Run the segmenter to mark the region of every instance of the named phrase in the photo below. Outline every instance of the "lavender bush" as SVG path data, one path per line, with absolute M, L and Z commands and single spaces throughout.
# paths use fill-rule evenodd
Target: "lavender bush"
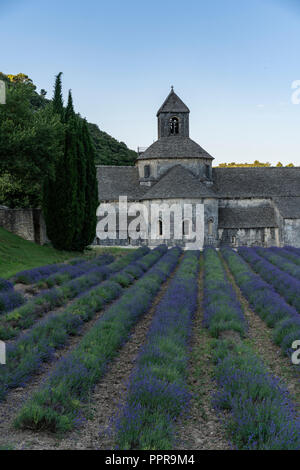
M 300 298 L 299 294 L 300 288 L 300 282 L 292 276 L 280 269 L 264 258 L 260 256 L 254 248 L 240 247 L 238 252 L 250 265 L 254 270 L 257 273 L 269 284 L 273 287 L 272 291 L 275 289 L 287 302 L 296 308 L 296 310 L 300 311 Z M 260 280 L 258 276 L 256 280 Z
M 41 280 L 42 278 L 46 278 L 52 274 L 57 272 L 57 271 L 65 265 L 62 264 L 50 264 L 52 265 L 47 265 L 40 267 L 34 268 L 29 270 L 25 270 L 18 273 L 13 277 L 13 281 L 16 283 L 17 282 L 25 284 L 32 284 L 37 282 Z
M 208 328 L 212 336 L 218 338 L 223 331 L 235 331 L 244 336 L 247 328 L 242 309 L 231 284 L 227 278 L 225 271 L 219 258 L 215 250 L 211 248 L 207 248 L 204 252 L 204 260 L 205 264 L 204 277 L 204 318 L 203 325 Z
M 147 337 L 146 343 L 139 355 L 136 367 L 130 379 L 127 403 L 117 423 L 118 448 L 126 449 L 171 449 L 173 437 L 173 422 L 188 405 L 189 395 L 186 384 L 186 376 L 188 364 L 188 342 L 191 330 L 192 317 L 197 307 L 197 293 L 199 262 L 199 252 L 192 251 L 186 253 L 164 296 L 156 308 L 154 318 Z
M 2 292 L 0 292 L 0 314 L 2 314 L 6 312 L 9 312 L 23 304 L 25 302 L 25 298 L 18 292 L 12 289 Z
M 283 248 L 288 251 L 295 254 L 296 255 L 300 256 L 300 248 L 298 248 L 290 246 L 286 246 Z
M 70 336 L 78 333 L 83 323 L 89 321 L 97 312 L 103 308 L 104 304 L 120 296 L 123 292 L 119 284 L 116 283 L 112 275 L 110 281 L 105 281 L 97 287 L 82 295 L 74 304 L 67 308 L 64 312 L 52 315 L 36 324 L 32 329 L 17 340 L 13 345 L 8 345 L 7 358 L 7 365 L 5 370 L 0 370 L 0 399 L 4 397 L 9 389 L 24 384 L 34 373 L 38 371 L 42 363 L 51 360 L 56 349 L 62 348 Z M 153 255 L 151 259 L 148 258 L 149 267 L 153 265 L 161 256 L 163 250 L 153 250 Z
M 0 293 L 2 293 L 6 291 L 14 289 L 13 288 L 13 284 L 9 281 L 5 279 L 1 278 L 0 279 Z
M 287 273 L 291 276 L 295 277 L 299 282 L 300 280 L 300 266 L 295 265 L 295 263 L 291 262 L 284 257 L 277 254 L 276 253 L 273 248 L 269 249 L 256 247 L 256 252 L 261 256 L 269 261 L 276 266 L 282 271 Z
M 0 315 L 6 312 L 8 312 L 23 304 L 25 301 L 25 299 L 20 293 L 15 291 L 12 283 L 4 279 L 0 278 Z
M 141 248 L 130 253 L 122 258 L 122 262 L 115 261 L 109 265 L 103 264 L 100 259 L 100 267 L 97 266 L 98 260 L 94 260 L 89 266 L 89 271 L 87 271 L 81 276 L 71 280 L 63 284 L 59 287 L 54 287 L 48 290 L 43 291 L 38 295 L 21 307 L 5 315 L 0 318 L 0 339 L 3 340 L 11 339 L 17 336 L 21 330 L 32 326 L 35 321 L 51 310 L 62 306 L 75 297 L 90 288 L 108 278 L 120 268 L 144 256 L 145 252 L 148 253 L 149 249 Z M 76 265 L 75 268 L 70 267 L 70 269 L 78 269 Z M 104 255 L 106 260 L 109 259 Z
M 114 262 L 114 257 L 109 254 L 103 254 L 91 260 L 87 260 L 83 258 L 72 264 L 71 262 L 67 263 L 54 264 L 43 266 L 20 272 L 13 277 L 14 281 L 29 285 L 32 284 L 36 284 L 41 287 L 51 287 L 57 284 L 61 284 L 66 281 L 77 277 L 92 269 L 94 267 L 102 266 Z
M 300 449 L 300 424 L 287 391 L 281 387 L 276 379 L 269 374 L 265 366 L 249 347 L 244 343 L 234 339 L 217 339 L 215 343 L 214 358 L 216 364 L 215 371 L 215 376 L 218 386 L 218 390 L 214 398 L 214 407 L 231 412 L 224 420 L 224 424 L 235 447 L 241 450 L 273 450 L 278 449 L 285 450 Z M 210 290 L 210 277 L 214 268 L 221 279 L 222 269 L 221 261 L 216 253 L 210 249 L 204 260 L 204 277 L 207 283 L 205 309 L 215 302 L 215 289 Z M 228 287 L 225 281 L 219 292 L 221 301 L 217 305 L 216 309 L 210 312 L 206 316 L 209 325 L 213 320 L 223 322 L 222 298 L 227 304 L 226 291 Z M 238 278 L 242 285 L 247 282 L 247 274 L 238 263 L 232 262 L 239 256 L 231 250 L 222 250 L 231 269 L 232 265 L 240 267 Z M 244 323 L 243 314 L 237 298 L 233 301 L 231 289 L 230 291 L 228 307 L 237 312 L 233 316 L 241 325 L 241 331 L 244 332 Z M 219 308 L 222 312 L 219 317 Z
M 180 250 L 175 248 L 169 251 L 134 285 L 114 304 L 110 307 L 87 334 L 83 338 L 75 350 L 61 360 L 54 371 L 39 391 L 35 393 L 31 400 L 25 404 L 18 415 L 15 423 L 18 427 L 34 429 L 46 429 L 56 432 L 66 431 L 74 427 L 76 423 L 83 404 L 87 399 L 94 386 L 104 373 L 108 364 L 117 353 L 122 344 L 129 339 L 131 329 L 141 316 L 146 312 L 159 289 L 161 284 L 177 264 L 180 254 Z
M 296 339 L 300 339 L 300 318 L 296 309 L 286 303 L 284 299 L 267 283 L 251 270 L 248 264 L 235 252 L 229 249 L 223 249 L 222 253 L 225 258 L 232 273 L 243 294 L 248 301 L 252 309 L 266 322 L 269 327 L 275 327 L 274 340 L 282 349 L 285 354 L 290 355 L 291 350 L 292 338 Z M 266 266 L 267 261 L 260 259 L 256 252 L 251 249 L 241 249 L 239 251 L 246 260 L 265 277 L 274 282 L 271 274 L 276 275 L 273 271 L 268 271 L 269 266 Z M 280 280 L 285 283 L 285 276 Z M 289 337 L 290 344 L 286 344 Z M 294 293 L 299 296 L 299 290 L 298 293 Z
M 227 341 L 221 341 L 217 346 L 214 353 L 216 363 L 215 374 L 219 389 L 214 398 L 214 403 L 217 408 L 228 410 L 232 413 L 226 420 L 225 424 L 231 440 L 237 449 L 242 450 L 300 450 L 300 423 L 287 390 L 279 384 L 278 380 L 268 373 L 266 367 L 248 346 Z
M 299 266 L 300 266 L 300 252 L 298 253 L 297 253 L 290 251 L 286 246 L 285 248 L 271 247 L 270 251 L 273 252 L 278 255 L 295 264 Z

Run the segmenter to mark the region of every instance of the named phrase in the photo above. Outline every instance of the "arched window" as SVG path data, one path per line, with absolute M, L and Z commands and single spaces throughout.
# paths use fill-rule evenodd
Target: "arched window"
M 170 133 L 171 135 L 175 135 L 179 133 L 179 119 L 176 117 L 172 117 L 170 120 Z
M 207 179 L 210 179 L 210 165 L 206 164 L 205 167 L 205 175 Z
M 144 168 L 144 178 L 149 178 L 150 176 L 150 165 L 145 165 Z
M 163 234 L 163 224 L 161 218 L 158 222 L 158 230 L 159 236 L 162 236 Z
M 208 224 L 208 235 L 211 236 L 213 235 L 213 219 L 209 219 Z

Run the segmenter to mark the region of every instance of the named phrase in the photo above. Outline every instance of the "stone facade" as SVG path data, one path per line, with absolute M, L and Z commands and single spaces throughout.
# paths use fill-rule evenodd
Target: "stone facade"
M 42 245 L 48 242 L 46 234 L 46 229 L 44 219 L 40 209 L 9 209 L 2 206 L 0 208 L 0 226 L 13 233 L 29 241 L 32 241 Z
M 138 167 L 140 183 L 151 183 L 147 185 L 150 186 L 164 176 L 174 165 L 174 159 L 156 159 L 154 160 L 150 159 L 148 160 L 144 159 L 138 163 Z M 184 167 L 201 180 L 204 181 L 206 180 L 211 181 L 212 176 L 211 165 L 211 161 L 208 159 L 202 158 L 204 159 L 186 159 L 182 158 L 180 161 L 180 165 Z M 148 177 L 145 177 L 145 168 L 147 165 L 150 169 Z
M 174 203 L 182 209 L 187 204 L 203 206 L 204 212 L 202 223 L 197 227 L 201 248 L 206 245 L 218 246 L 227 245 L 235 247 L 242 245 L 276 246 L 289 245 L 300 247 L 300 168 L 212 168 L 213 157 L 189 137 L 189 109 L 172 90 L 157 113 L 158 123 L 158 140 L 138 156 L 135 167 L 119 167 L 99 166 L 97 170 L 100 202 L 112 202 L 117 209 L 119 196 L 127 196 L 130 203 L 141 203 L 149 210 L 153 204 L 163 204 L 164 208 L 160 215 L 161 220 L 155 221 L 154 228 L 148 220 L 147 236 L 136 241 L 127 236 L 122 238 L 99 240 L 106 235 L 100 231 L 94 242 L 104 245 L 120 245 L 135 246 L 141 244 L 153 246 L 163 242 L 169 246 L 178 245 L 187 246 L 187 238 L 176 239 L 172 212 L 171 221 L 170 238 L 164 236 L 165 231 L 162 220 L 165 212 L 169 212 Z M 161 234 L 153 241 L 149 235 L 150 230 L 160 230 Z M 185 221 L 196 230 L 196 218 L 194 212 L 190 220 Z

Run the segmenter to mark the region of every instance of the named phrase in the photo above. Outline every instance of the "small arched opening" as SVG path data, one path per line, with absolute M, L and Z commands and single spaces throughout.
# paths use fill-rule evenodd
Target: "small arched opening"
M 213 235 L 213 220 L 212 218 L 208 220 L 208 235 L 211 236 Z
M 162 236 L 163 234 L 163 223 L 161 219 L 159 219 L 158 224 L 158 232 L 159 236 Z
M 144 168 L 144 178 L 149 178 L 150 176 L 150 165 L 145 165 Z
M 210 179 L 210 166 L 209 164 L 205 164 L 205 175 L 206 179 Z
M 171 135 L 175 135 L 179 134 L 179 119 L 176 117 L 172 117 L 170 120 L 169 124 L 170 132 Z

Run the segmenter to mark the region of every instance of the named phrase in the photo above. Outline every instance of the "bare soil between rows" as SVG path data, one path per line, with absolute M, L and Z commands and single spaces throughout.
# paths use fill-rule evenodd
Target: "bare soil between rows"
M 230 281 L 244 310 L 244 314 L 248 324 L 248 331 L 249 341 L 254 350 L 264 362 L 271 373 L 278 378 L 281 383 L 289 392 L 293 401 L 298 414 L 300 413 L 300 379 L 299 374 L 294 368 L 289 358 L 284 356 L 280 348 L 272 340 L 273 329 L 268 327 L 263 321 L 251 308 L 247 300 L 243 295 L 234 278 L 227 264 L 224 259 L 220 254 L 222 260 L 227 274 Z
M 61 438 L 49 433 L 35 432 L 28 430 L 16 430 L 13 426 L 13 421 L 18 411 L 26 400 L 39 388 L 56 366 L 57 361 L 46 366 L 41 374 L 37 377 L 24 389 L 18 389 L 11 392 L 8 397 L 6 402 L 0 405 L 0 447 L 5 445 L 17 450 L 25 449 L 36 450 L 106 450 L 115 448 L 115 438 L 112 423 L 119 411 L 126 401 L 128 381 L 136 363 L 136 359 L 140 349 L 144 343 L 158 303 L 163 296 L 180 263 L 180 259 L 178 265 L 162 286 L 151 307 L 134 328 L 131 333 L 130 338 L 120 350 L 117 356 L 111 363 L 108 370 L 102 380 L 98 383 L 89 399 L 88 411 L 92 418 L 85 421 L 82 426 Z M 83 328 L 80 337 L 72 338 L 67 348 L 58 352 L 58 359 L 72 351 L 77 345 L 83 336 L 103 314 L 105 309 Z
M 217 390 L 217 386 L 213 378 L 213 370 L 214 366 L 212 362 L 211 351 L 211 345 L 212 339 L 207 330 L 202 326 L 203 318 L 203 267 L 200 272 L 198 288 L 198 307 L 194 318 L 193 327 L 191 335 L 191 352 L 188 377 L 188 384 L 192 397 L 188 413 L 178 422 L 176 439 L 177 443 L 174 450 L 229 450 L 230 448 L 221 420 L 224 416 L 218 416 L 212 405 L 211 401 L 213 396 Z

